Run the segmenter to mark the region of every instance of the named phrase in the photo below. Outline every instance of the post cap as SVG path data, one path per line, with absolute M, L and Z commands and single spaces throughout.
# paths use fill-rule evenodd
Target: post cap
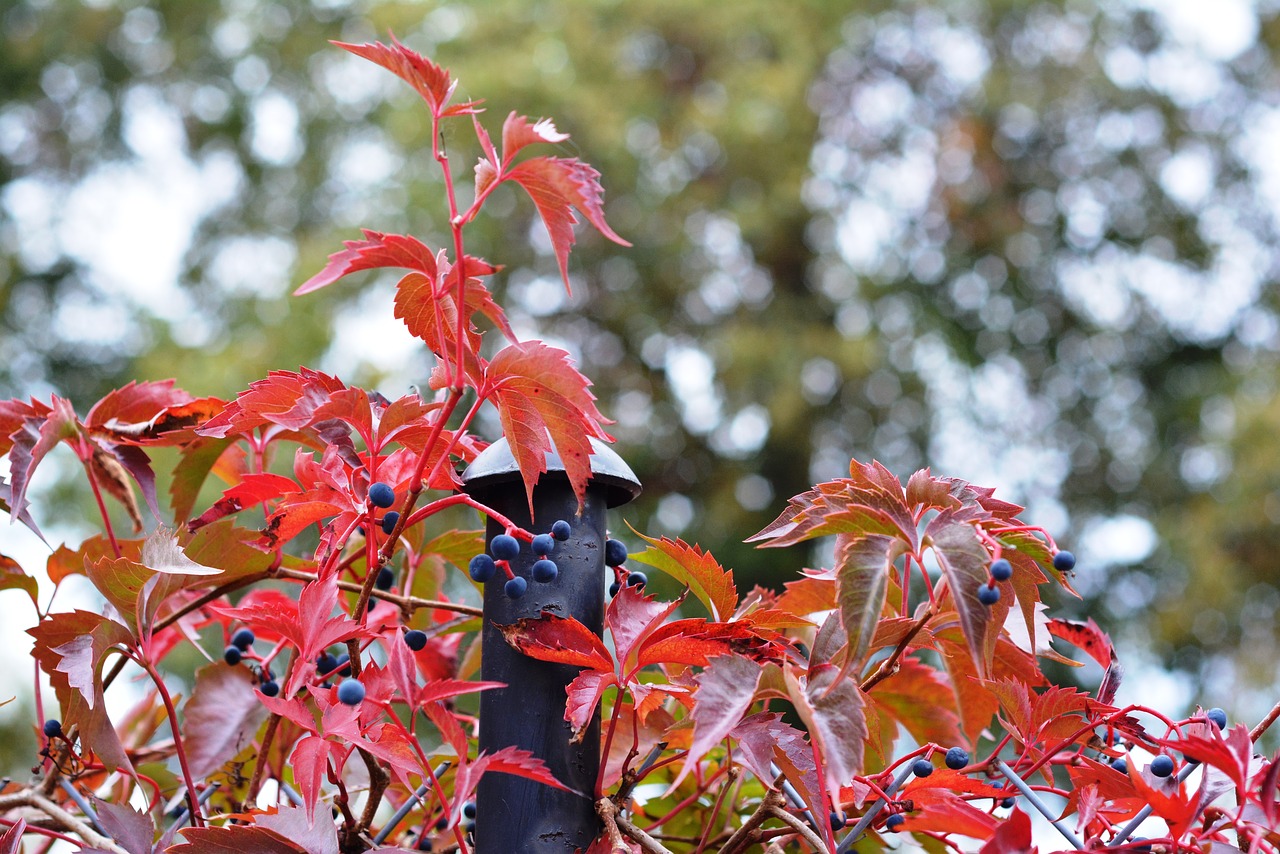
M 623 505 L 635 499 L 641 492 L 641 483 L 623 459 L 605 443 L 593 437 L 589 437 L 592 450 L 590 458 L 592 474 L 591 483 L 606 486 L 606 506 L 611 508 Z M 511 451 L 506 437 L 502 437 L 481 452 L 462 474 L 462 479 L 469 492 L 474 487 L 487 486 L 507 480 L 518 480 L 522 477 L 517 461 Z M 565 472 L 565 467 L 559 455 L 552 451 L 546 453 L 546 473 Z

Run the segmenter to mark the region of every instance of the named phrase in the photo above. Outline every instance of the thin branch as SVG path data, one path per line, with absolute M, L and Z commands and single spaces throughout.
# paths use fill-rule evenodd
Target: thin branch
M 1278 702 L 1270 711 L 1262 721 L 1251 730 L 1250 734 L 1250 738 L 1255 744 L 1268 729 L 1280 716 L 1280 702 Z
M 895 648 L 889 657 L 883 660 L 874 672 L 865 679 L 860 686 L 862 692 L 867 692 L 881 681 L 896 672 L 900 659 L 913 639 L 931 618 L 937 614 L 936 606 L 932 601 L 922 615 L 918 618 Z
M 766 794 L 760 805 L 735 833 L 730 838 L 717 854 L 736 854 L 746 846 L 755 840 L 755 835 L 760 827 L 770 816 L 769 809 L 781 807 L 784 803 L 783 796 L 777 791 L 769 790 Z
M 32 790 L 14 794 L 20 799 L 17 803 L 39 809 L 66 829 L 76 834 L 90 846 L 102 849 L 113 854 L 128 854 L 127 851 L 108 838 L 99 834 L 81 820 L 67 812 L 51 800 Z
M 822 840 L 814 834 L 808 824 L 784 809 L 775 806 L 768 811 L 771 816 L 782 821 L 794 829 L 814 851 L 826 854 L 829 850 Z

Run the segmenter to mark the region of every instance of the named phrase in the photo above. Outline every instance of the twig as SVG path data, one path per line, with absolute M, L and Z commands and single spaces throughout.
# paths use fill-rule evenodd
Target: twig
M 1055 817 L 1056 813 L 1048 807 L 1017 773 L 1002 760 L 998 760 L 996 766 L 1000 771 L 1019 791 L 1058 831 L 1076 850 L 1085 850 L 1084 844 L 1059 820 Z
M 798 833 L 815 852 L 827 853 L 828 849 L 822 840 L 817 837 L 806 823 L 786 810 L 779 807 L 772 807 L 769 811 L 770 815 L 786 823 Z
M 109 837 L 110 835 L 102 826 L 96 813 L 80 792 L 63 777 L 59 781 L 59 785 L 71 798 L 96 830 L 103 835 Z
M 735 854 L 747 844 L 754 840 L 754 835 L 770 815 L 768 811 L 771 807 L 779 807 L 783 805 L 782 795 L 776 791 L 768 790 L 760 805 L 735 833 L 730 838 L 720 850 L 718 854 Z
M 1149 804 L 1142 807 L 1139 811 L 1112 839 L 1108 844 L 1108 847 L 1114 847 L 1122 844 L 1153 811 L 1153 807 Z M 1176 778 L 1177 782 L 1183 782 L 1192 774 L 1197 766 L 1189 763 L 1181 769 Z
M 770 762 L 770 770 L 776 777 L 781 779 L 781 790 L 794 807 L 803 810 L 809 822 L 815 827 L 817 826 L 814 814 L 798 793 L 793 784 L 782 776 L 782 772 L 776 763 Z
M 374 589 L 371 594 L 371 598 L 378 598 L 392 603 L 404 609 L 414 610 L 424 608 L 446 610 L 478 618 L 484 614 L 480 608 L 460 603 L 425 599 L 413 596 L 402 596 Z M 276 572 L 279 577 L 303 581 L 316 581 L 314 574 L 302 571 L 281 568 Z M 336 583 L 339 589 L 349 592 L 360 593 L 363 589 L 363 585 L 338 579 Z
M 1267 730 L 1280 716 L 1280 702 L 1278 702 L 1263 719 L 1250 732 L 1250 738 L 1252 742 L 1256 743 Z
M 642 829 L 635 825 L 623 816 L 617 804 L 610 797 L 601 797 L 595 803 L 595 811 L 602 821 L 610 839 L 610 844 L 614 851 L 628 849 L 622 837 L 623 833 L 639 844 L 643 850 L 652 854 L 673 854 L 669 850 Z
M 81 837 L 88 845 L 116 854 L 129 854 L 111 839 L 99 834 L 79 819 L 64 810 L 54 802 L 35 791 L 28 790 L 17 794 L 23 796 L 21 803 L 37 808 L 67 829 Z
M 860 687 L 863 692 L 867 692 L 879 682 L 896 672 L 899 660 L 912 640 L 932 617 L 937 613 L 935 605 L 932 600 L 925 611 L 914 623 L 889 656 L 880 663 L 876 670 L 872 673 L 861 683 Z
M 883 809 L 887 802 L 887 798 L 878 798 L 847 834 L 837 847 L 837 854 L 846 854 L 862 835 Z M 913 773 L 911 763 L 906 763 L 899 771 L 896 777 L 885 791 L 885 795 L 890 799 Z

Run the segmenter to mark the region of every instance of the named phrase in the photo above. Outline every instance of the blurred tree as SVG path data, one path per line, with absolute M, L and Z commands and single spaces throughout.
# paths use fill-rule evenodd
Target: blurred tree
M 551 117 L 573 137 L 564 147 L 602 169 L 610 223 L 636 246 L 624 252 L 585 233 L 571 264 L 574 294 L 566 296 L 531 206 L 513 194 L 495 199 L 528 215 L 512 234 L 491 230 L 474 250 L 508 264 L 502 287 L 519 333 L 546 337 L 576 353 L 647 492 L 627 517 L 642 531 L 687 534 L 747 577 L 769 584 L 772 568 L 806 556 L 753 551 L 739 541 L 772 519 L 786 497 L 843 472 L 850 456 L 881 459 L 903 474 L 921 465 L 993 485 L 1083 554 L 1080 588 L 1139 633 L 1150 627 L 1160 656 L 1216 687 L 1227 660 L 1231 684 L 1276 682 L 1275 663 L 1245 663 L 1275 644 L 1274 518 L 1279 517 L 1274 420 L 1276 229 L 1280 192 L 1276 8 L 1227 3 L 1199 24 L 1186 9 L 1115 3 L 873 3 L 653 0 L 593 4 L 504 0 L 446 6 L 397 3 L 18 0 L 0 13 L 0 395 L 64 393 L 83 404 L 130 377 L 175 377 L 193 393 L 230 395 L 271 368 L 309 364 L 394 393 L 425 377 L 426 363 L 404 331 L 389 327 L 392 276 L 292 299 L 287 294 L 362 226 L 442 242 L 440 185 L 426 164 L 423 114 L 407 86 L 324 42 L 385 39 L 388 31 L 454 69 L 465 91 L 491 96 L 484 122 L 494 131 L 512 107 Z M 477 153 L 449 149 L 459 170 Z

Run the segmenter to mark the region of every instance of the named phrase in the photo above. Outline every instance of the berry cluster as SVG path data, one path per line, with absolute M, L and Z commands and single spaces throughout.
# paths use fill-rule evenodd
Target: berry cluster
M 605 565 L 614 569 L 614 580 L 609 589 L 609 596 L 616 596 L 623 584 L 631 586 L 642 587 L 647 583 L 647 577 L 644 572 L 628 570 L 624 565 L 629 555 L 626 545 L 617 539 L 609 538 L 605 544 Z
M 528 579 L 515 573 L 510 564 L 521 554 L 520 540 L 508 533 L 502 533 L 492 538 L 487 553 L 480 553 L 470 560 L 468 569 L 470 577 L 478 583 L 485 584 L 495 577 L 500 568 L 507 577 L 503 590 L 507 596 L 514 599 L 522 597 L 528 591 Z M 554 581 L 558 576 L 559 568 L 551 557 L 560 541 L 567 540 L 571 532 L 571 525 L 566 520 L 558 520 L 552 525 L 549 533 L 538 534 L 532 537 L 529 544 L 531 553 L 538 558 L 533 564 L 530 573 L 535 582 L 546 584 Z

